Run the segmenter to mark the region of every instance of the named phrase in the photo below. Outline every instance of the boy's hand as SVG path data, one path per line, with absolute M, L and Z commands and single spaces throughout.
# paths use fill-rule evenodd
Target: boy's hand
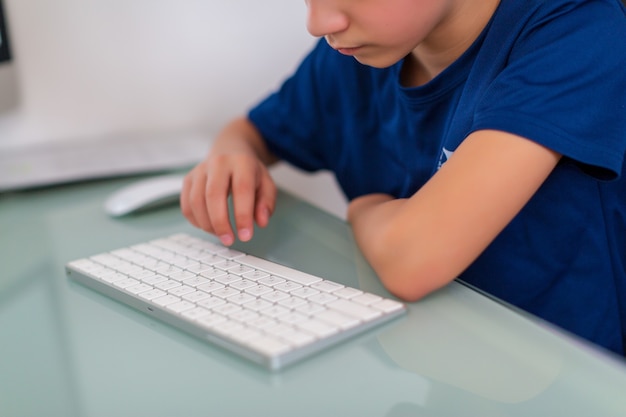
M 235 226 L 238 240 L 245 241 L 251 240 L 255 221 L 261 228 L 266 226 L 275 207 L 276 187 L 266 166 L 267 155 L 259 154 L 259 138 L 244 130 L 242 135 L 240 123 L 234 125 L 237 129 L 226 130 L 216 142 L 209 156 L 189 172 L 185 178 L 180 200 L 182 213 L 193 225 L 217 236 L 224 245 L 231 245 L 235 240 L 235 232 L 230 221 L 228 202 L 229 195 L 232 195 Z M 261 155 L 266 156 L 265 160 Z

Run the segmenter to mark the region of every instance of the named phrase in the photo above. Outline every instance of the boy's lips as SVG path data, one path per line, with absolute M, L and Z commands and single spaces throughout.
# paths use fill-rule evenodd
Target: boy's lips
M 329 37 L 326 37 L 326 40 L 331 48 L 335 49 L 335 50 L 344 55 L 352 56 L 359 52 L 359 51 L 363 49 L 364 45 L 352 46 L 345 45 L 341 45 L 333 39 Z
M 337 47 L 333 49 L 335 49 L 340 53 L 344 55 L 349 55 L 351 56 L 357 53 L 362 47 Z

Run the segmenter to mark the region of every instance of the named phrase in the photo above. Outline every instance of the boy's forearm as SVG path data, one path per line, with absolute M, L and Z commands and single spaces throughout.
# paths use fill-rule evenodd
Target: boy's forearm
M 446 259 L 447 251 L 442 251 L 437 244 L 431 245 L 433 228 L 421 223 L 419 213 L 415 213 L 410 199 L 397 199 L 385 194 L 370 194 L 351 201 L 348 211 L 348 221 L 352 227 L 355 239 L 360 249 L 388 291 L 401 299 L 408 301 L 415 301 L 452 281 L 456 276 Z M 407 216 L 408 212 L 414 213 Z
M 215 140 L 211 149 L 209 155 L 218 153 L 239 152 L 251 153 L 259 159 L 266 165 L 270 165 L 278 160 L 269 150 L 264 140 L 259 132 L 253 124 L 245 117 L 241 117 L 234 120 L 224 127 Z

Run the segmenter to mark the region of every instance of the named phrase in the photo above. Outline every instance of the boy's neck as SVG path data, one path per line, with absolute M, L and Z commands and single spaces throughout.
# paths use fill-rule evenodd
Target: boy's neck
M 462 55 L 473 43 L 477 39 L 489 22 L 501 0 L 468 0 L 458 2 L 459 6 L 453 9 L 448 15 L 427 38 L 416 47 L 405 59 L 402 70 L 401 82 L 404 86 L 409 87 L 424 85 L 433 79 Z

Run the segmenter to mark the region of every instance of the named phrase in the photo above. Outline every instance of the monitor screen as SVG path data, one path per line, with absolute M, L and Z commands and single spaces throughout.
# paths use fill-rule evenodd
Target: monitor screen
M 9 61 L 11 56 L 10 55 L 9 43 L 8 39 L 6 26 L 6 22 L 3 9 L 2 0 L 0 0 L 0 64 L 6 61 Z

